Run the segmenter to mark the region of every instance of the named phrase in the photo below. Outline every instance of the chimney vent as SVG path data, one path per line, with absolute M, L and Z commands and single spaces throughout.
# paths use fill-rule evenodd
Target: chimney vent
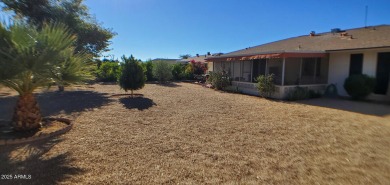
M 209 52 L 207 52 L 207 55 L 211 55 L 211 53 Z
M 199 57 L 199 54 L 196 54 L 197 57 Z
M 310 34 L 311 38 L 313 36 L 315 36 L 315 31 L 311 31 Z

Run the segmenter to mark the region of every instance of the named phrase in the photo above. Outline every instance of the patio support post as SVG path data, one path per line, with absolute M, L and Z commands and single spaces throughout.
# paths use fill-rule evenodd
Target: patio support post
M 251 76 L 250 74 L 251 78 L 249 82 L 253 82 L 253 60 L 251 60 L 250 68 L 251 72 Z
M 234 74 L 235 70 L 234 72 L 235 64 L 234 66 L 235 61 L 232 61 L 231 63 L 232 73 L 233 82 L 235 78 L 235 72 Z
M 242 61 L 240 61 L 240 66 L 239 77 L 239 81 L 241 81 L 242 73 Z
M 215 66 L 214 65 L 215 61 L 213 61 L 212 64 L 213 68 L 212 66 L 213 70 L 214 73 L 215 71 Z
M 302 72 L 303 58 L 301 58 L 300 62 L 300 66 L 299 79 L 299 85 L 301 83 L 302 73 Z
M 316 74 L 317 62 L 317 57 L 315 60 L 314 73 L 313 79 L 313 83 L 315 83 Z
M 282 72 L 282 80 L 281 85 L 284 86 L 284 82 L 285 72 L 285 58 L 283 58 Z

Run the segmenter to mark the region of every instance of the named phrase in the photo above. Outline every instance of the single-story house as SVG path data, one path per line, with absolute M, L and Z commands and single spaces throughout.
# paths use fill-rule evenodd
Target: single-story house
M 170 64 L 175 64 L 176 63 L 178 59 L 174 59 L 162 58 L 157 58 L 152 60 L 151 59 L 152 63 L 159 61 L 162 61 L 167 63 Z
M 314 31 L 307 35 L 290 38 L 257 46 L 251 47 L 217 56 L 208 57 L 206 60 L 212 63 L 214 71 L 224 71 L 233 79 L 232 85 L 236 86 L 244 93 L 258 95 L 254 81 L 257 76 L 271 73 L 275 75 L 276 91 L 273 98 L 285 98 L 288 92 L 297 86 L 305 87 L 317 91 L 324 92 L 329 84 L 335 84 L 340 96 L 348 96 L 343 86 L 345 79 L 349 76 L 355 74 L 366 74 L 376 78 L 376 86 L 373 94 L 368 97 L 369 99 L 389 101 L 390 99 L 390 25 L 379 25 L 354 29 L 342 30 L 337 28 L 333 29 L 329 32 L 316 34 Z
M 213 66 L 212 62 L 210 62 L 206 61 L 207 56 L 208 57 L 221 55 L 221 53 L 211 54 L 209 51 L 207 54 L 203 55 L 196 54 L 195 56 L 186 58 L 187 59 L 180 59 L 176 61 L 177 63 L 186 64 L 190 62 L 191 61 L 199 62 L 203 63 L 207 65 L 207 74 L 209 71 L 213 71 Z
M 197 62 L 206 63 L 206 60 L 205 60 L 207 56 L 211 56 L 209 55 L 202 55 L 196 54 L 196 56 L 190 57 L 184 59 L 180 59 L 175 62 L 179 63 L 186 64 L 193 60 L 193 61 Z

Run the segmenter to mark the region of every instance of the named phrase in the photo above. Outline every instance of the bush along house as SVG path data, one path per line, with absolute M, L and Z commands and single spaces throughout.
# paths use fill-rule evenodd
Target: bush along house
M 253 47 L 247 48 L 217 56 L 212 56 L 205 59 L 213 64 L 213 71 L 224 71 L 232 78 L 232 85 L 238 87 L 242 93 L 258 95 L 255 78 L 261 75 L 274 74 L 274 82 L 276 86 L 276 91 L 273 95 L 273 98 L 284 99 L 291 90 L 298 86 L 307 88 L 317 92 L 324 93 L 329 84 L 334 84 L 340 96 L 349 96 L 343 86 L 345 79 L 351 75 L 360 74 L 365 74 L 375 78 L 376 84 L 373 92 L 368 97 L 368 99 L 383 101 L 390 101 L 390 25 L 380 25 L 353 29 L 343 30 L 337 28 L 333 29 L 329 32 L 316 34 L 314 31 L 307 35 L 290 38 Z

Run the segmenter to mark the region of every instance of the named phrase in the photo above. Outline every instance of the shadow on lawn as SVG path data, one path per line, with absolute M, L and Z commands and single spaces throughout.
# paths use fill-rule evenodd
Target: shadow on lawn
M 130 98 L 132 97 L 128 97 L 124 98 L 120 98 L 119 101 L 128 109 L 137 109 L 142 111 L 156 105 L 151 99 L 143 97 L 138 97 Z
M 109 98 L 106 93 L 100 93 L 92 91 L 67 91 L 63 92 L 52 92 L 42 93 L 37 96 L 40 107 L 44 116 L 49 116 L 54 115 L 60 113 L 70 114 L 76 112 L 81 112 L 89 109 L 98 108 L 107 104 L 112 101 Z
M 7 93 L 1 92 L 0 94 L 0 98 L 2 96 L 6 96 L 11 95 L 11 93 Z
M 5 146 L 1 146 L 0 151 L 0 159 L 1 163 L 0 168 L 1 175 L 11 174 L 13 178 L 12 180 L 8 180 L 0 179 L 1 184 L 56 184 L 66 179 L 71 176 L 79 175 L 85 172 L 84 170 L 70 165 L 73 160 L 68 152 L 63 152 L 47 155 L 51 148 L 62 141 L 56 137 L 49 140 L 39 141 L 27 144 Z M 15 175 L 25 175 L 26 178 L 31 174 L 31 179 L 20 179 L 16 180 L 14 179 Z
M 315 106 L 317 106 L 335 109 L 341 110 L 358 113 L 369 115 L 382 116 L 382 117 L 389 116 L 390 116 L 390 105 L 386 104 L 382 104 L 371 102 L 355 101 L 344 99 L 321 98 L 316 98 L 318 99 L 312 99 L 297 101 L 297 103 Z
M 156 85 L 167 87 L 180 87 L 182 86 L 174 82 L 169 82 L 167 83 L 156 83 Z
M 35 94 L 43 116 L 53 116 L 60 113 L 69 115 L 73 113 L 79 113 L 86 110 L 100 107 L 105 105 L 112 101 L 105 93 L 100 93 L 92 91 L 67 91 L 63 92 L 47 92 Z M 0 112 L 3 114 L 0 114 L 0 120 L 11 120 L 15 105 L 18 98 L 17 96 L 10 96 L 6 97 L 0 97 Z

